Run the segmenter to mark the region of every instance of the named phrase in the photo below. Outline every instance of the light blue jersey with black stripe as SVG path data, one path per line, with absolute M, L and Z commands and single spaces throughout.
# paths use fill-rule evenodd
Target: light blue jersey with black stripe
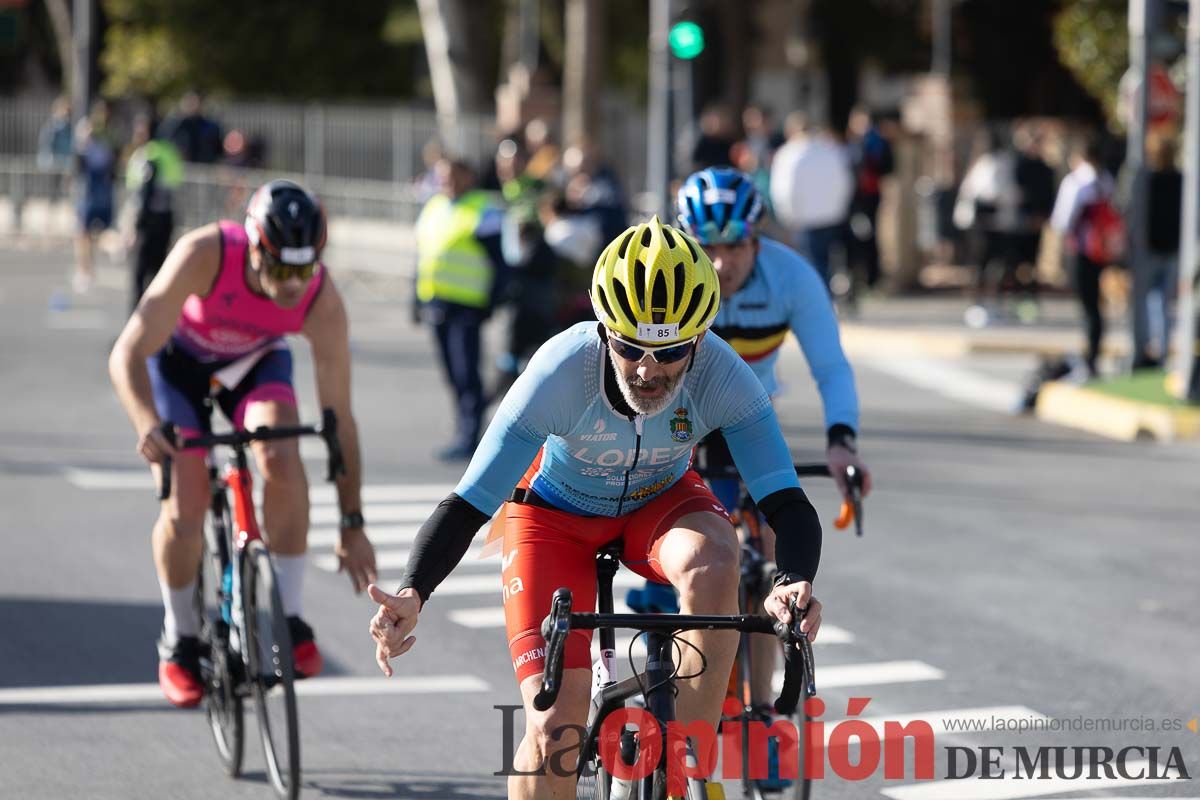
M 750 493 L 757 501 L 781 489 L 799 486 L 792 460 L 767 393 L 749 366 L 722 339 L 710 334 L 703 340 L 671 403 L 659 414 L 631 419 L 613 408 L 604 390 L 604 371 L 612 368 L 595 322 L 577 324 L 545 343 L 505 396 L 455 492 L 485 514 L 492 514 L 509 495 L 544 445 L 541 464 L 531 488 L 563 511 L 592 516 L 618 516 L 637 510 L 675 484 L 689 467 L 693 445 L 713 430 L 721 430 Z
M 722 301 L 712 329 L 746 360 L 771 396 L 780 391 L 776 367 L 780 349 L 790 329 L 799 342 L 822 398 L 826 429 L 840 423 L 858 431 L 859 407 L 853 372 L 841 346 L 838 323 L 828 292 L 819 274 L 806 260 L 785 245 L 765 237 L 759 237 L 760 251 L 753 269 L 745 284 L 732 298 Z

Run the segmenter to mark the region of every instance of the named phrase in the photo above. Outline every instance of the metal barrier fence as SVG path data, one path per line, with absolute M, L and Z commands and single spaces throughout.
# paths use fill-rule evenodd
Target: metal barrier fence
M 425 143 L 439 135 L 436 116 L 432 110 L 400 106 L 361 106 L 267 102 L 210 102 L 207 110 L 227 131 L 237 129 L 249 137 L 260 136 L 265 143 L 266 167 L 273 171 L 304 175 L 310 183 L 314 176 L 409 182 L 424 169 L 420 153 Z M 605 102 L 601 136 L 606 155 L 617 170 L 628 192 L 644 187 L 646 155 L 644 113 L 623 103 Z M 31 156 L 36 152 L 39 129 L 50 116 L 52 97 L 40 98 L 0 98 L 0 156 Z M 450 147 L 476 164 L 483 165 L 494 156 L 496 142 L 492 115 L 464 114 L 459 117 Z
M 243 215 L 249 192 L 271 178 L 288 177 L 301 181 L 319 196 L 331 218 L 342 217 L 408 224 L 414 223 L 421 204 L 412 185 L 387 181 L 356 180 L 323 176 L 290 175 L 278 172 L 189 165 L 186 179 L 176 194 L 176 222 L 179 229 L 187 229 L 221 218 L 238 219 Z M 32 200 L 56 203 L 68 198 L 72 179 L 66 170 L 40 170 L 32 156 L 21 158 L 0 158 L 0 197 L 8 199 L 13 230 L 22 230 L 21 216 L 26 205 Z M 121 207 L 121 191 L 118 185 L 117 209 Z

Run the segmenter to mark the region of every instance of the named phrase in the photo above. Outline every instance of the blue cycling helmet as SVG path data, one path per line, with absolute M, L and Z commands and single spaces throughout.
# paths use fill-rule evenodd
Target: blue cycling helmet
M 731 244 L 753 236 L 764 209 L 763 199 L 749 176 L 733 168 L 721 167 L 704 169 L 691 174 L 680 187 L 677 197 L 678 221 L 684 229 L 702 244 Z

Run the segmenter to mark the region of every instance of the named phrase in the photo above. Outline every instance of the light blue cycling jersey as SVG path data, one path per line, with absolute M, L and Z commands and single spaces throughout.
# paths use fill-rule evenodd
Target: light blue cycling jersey
M 730 299 L 722 301 L 712 329 L 748 362 L 771 396 L 780 391 L 775 369 L 780 349 L 790 328 L 798 339 L 822 398 L 826 429 L 840 423 L 858 431 L 858 402 L 853 373 L 841 347 L 838 324 L 826 287 L 815 269 L 790 248 L 766 237 L 759 237 L 761 248 L 752 272 L 743 287 Z
M 709 432 L 720 429 L 751 494 L 758 501 L 778 490 L 799 486 L 791 458 L 766 391 L 751 369 L 725 342 L 710 334 L 704 339 L 672 402 L 658 415 L 629 418 L 613 408 L 604 390 L 604 371 L 611 368 L 595 322 L 579 323 L 545 343 L 506 395 L 455 492 L 485 514 L 491 514 L 507 499 L 544 444 L 542 462 L 530 488 L 563 511 L 591 516 L 617 516 L 637 510 L 675 484 L 687 470 L 694 445 Z

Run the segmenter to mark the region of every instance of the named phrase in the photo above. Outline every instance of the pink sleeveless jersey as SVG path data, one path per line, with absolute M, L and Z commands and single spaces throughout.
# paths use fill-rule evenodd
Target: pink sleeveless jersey
M 324 266 L 319 265 L 301 302 L 293 309 L 282 308 L 268 298 L 255 293 L 246 285 L 245 268 L 248 240 L 244 229 L 235 222 L 221 221 L 219 225 L 222 241 L 222 260 L 217 278 L 207 296 L 190 295 L 184 303 L 180 319 L 173 334 L 174 341 L 195 358 L 204 361 L 221 361 L 239 358 L 286 334 L 298 332 L 324 280 Z

